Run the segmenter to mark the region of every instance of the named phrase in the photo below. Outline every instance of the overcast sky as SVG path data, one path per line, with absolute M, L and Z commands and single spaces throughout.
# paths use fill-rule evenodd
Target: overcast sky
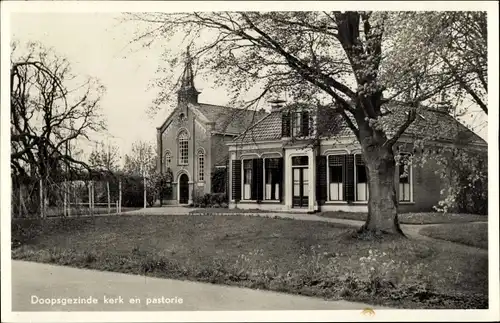
M 22 43 L 29 41 L 39 41 L 48 47 L 53 47 L 57 53 L 68 58 L 72 65 L 73 72 L 98 78 L 107 90 L 101 104 L 107 121 L 110 138 L 120 146 L 122 153 L 128 152 L 133 141 L 138 140 L 155 141 L 156 127 L 161 125 L 166 113 L 161 113 L 152 120 L 145 112 L 157 93 L 153 90 L 147 91 L 152 79 L 157 76 L 156 70 L 160 61 L 161 48 L 170 44 L 160 44 L 150 49 L 139 49 L 129 46 L 134 28 L 133 25 L 120 23 L 120 13 L 19 13 L 11 15 L 11 28 L 12 40 L 18 40 Z M 227 104 L 227 98 L 218 94 L 200 78 L 195 85 L 202 90 L 199 101 L 217 104 Z M 179 55 L 185 50 L 179 47 Z M 105 135 L 102 140 L 106 141 L 109 137 Z
M 146 110 L 156 95 L 156 91 L 148 91 L 148 86 L 156 76 L 156 70 L 160 61 L 161 46 L 170 46 L 166 42 L 149 49 L 132 50 L 129 45 L 136 27 L 130 24 L 119 23 L 120 13 L 17 13 L 11 15 L 11 30 L 12 40 L 26 41 L 40 41 L 46 46 L 53 47 L 57 53 L 68 58 L 72 64 L 74 72 L 96 77 L 106 86 L 107 91 L 102 101 L 102 105 L 106 117 L 111 138 L 120 148 L 122 154 L 127 153 L 135 140 L 143 140 L 154 141 L 156 129 L 164 120 L 165 112 L 154 119 L 147 118 Z M 200 78 L 196 80 L 196 87 L 202 90 L 199 101 L 216 104 L 226 104 L 228 98 Z M 487 135 L 487 128 L 483 127 L 478 134 L 486 139 Z M 479 121 L 473 120 L 476 125 L 487 119 L 481 117 Z M 180 55 L 185 48 L 179 48 Z M 106 141 L 107 135 L 101 138 Z

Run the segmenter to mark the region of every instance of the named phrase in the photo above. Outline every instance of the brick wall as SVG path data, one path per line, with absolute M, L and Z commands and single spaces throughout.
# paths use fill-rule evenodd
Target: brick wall
M 400 204 L 399 209 L 400 213 L 411 212 L 425 212 L 434 211 L 433 206 L 437 205 L 437 204 L 441 198 L 440 191 L 442 188 L 446 187 L 446 182 L 443 182 L 439 175 L 435 174 L 435 171 L 438 167 L 435 161 L 429 160 L 422 166 L 413 166 L 413 195 L 415 203 L 413 204 Z

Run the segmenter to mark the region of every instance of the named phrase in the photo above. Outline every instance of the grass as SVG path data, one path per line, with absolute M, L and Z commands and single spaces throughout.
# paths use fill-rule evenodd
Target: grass
M 459 243 L 484 249 L 488 249 L 488 227 L 487 223 L 456 223 L 454 224 L 442 225 L 422 228 L 419 233 L 430 237 Z
M 400 224 L 433 224 L 456 223 L 460 223 L 482 221 L 487 221 L 487 216 L 485 215 L 466 214 L 446 213 L 446 214 L 434 212 L 430 212 L 428 213 L 404 213 L 398 215 Z M 365 221 L 367 217 L 367 213 L 352 212 L 327 211 L 318 215 L 331 218 Z
M 12 253 L 12 258 L 86 268 L 241 286 L 335 299 L 344 299 L 401 308 L 487 308 L 488 272 L 487 254 L 470 253 L 447 243 L 440 244 L 404 239 L 386 239 L 364 240 L 353 235 L 352 228 L 325 222 L 306 222 L 288 219 L 272 219 L 263 217 L 227 216 L 153 216 L 125 215 L 103 217 L 14 221 L 12 235 L 16 243 Z
M 90 209 L 87 207 L 70 207 L 70 216 L 85 215 L 90 215 Z M 63 216 L 63 207 L 48 207 L 45 212 L 46 216 L 51 217 L 56 217 Z M 94 207 L 94 214 L 107 214 L 108 210 L 107 206 L 105 207 Z M 122 207 L 122 212 L 135 210 L 140 209 L 140 207 Z M 115 204 L 111 204 L 111 209 L 110 207 L 111 214 L 115 214 L 117 209 Z

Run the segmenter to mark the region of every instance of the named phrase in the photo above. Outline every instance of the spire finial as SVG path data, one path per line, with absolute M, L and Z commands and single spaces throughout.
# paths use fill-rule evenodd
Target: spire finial
M 181 87 L 179 91 L 179 98 L 183 97 L 188 98 L 188 102 L 189 101 L 197 102 L 198 93 L 199 93 L 196 89 L 194 85 L 194 76 L 192 62 L 192 58 L 190 52 L 191 43 L 189 44 L 186 49 L 185 65 L 181 80 Z

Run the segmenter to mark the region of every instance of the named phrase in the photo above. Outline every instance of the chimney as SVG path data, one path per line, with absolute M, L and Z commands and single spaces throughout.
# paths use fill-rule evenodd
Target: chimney
M 437 103 L 434 109 L 439 112 L 444 113 L 446 114 L 450 112 L 452 107 L 450 102 L 448 101 L 443 101 Z
M 278 99 L 270 101 L 269 101 L 271 104 L 271 113 L 276 112 L 282 111 L 281 110 L 283 106 L 286 101 Z

